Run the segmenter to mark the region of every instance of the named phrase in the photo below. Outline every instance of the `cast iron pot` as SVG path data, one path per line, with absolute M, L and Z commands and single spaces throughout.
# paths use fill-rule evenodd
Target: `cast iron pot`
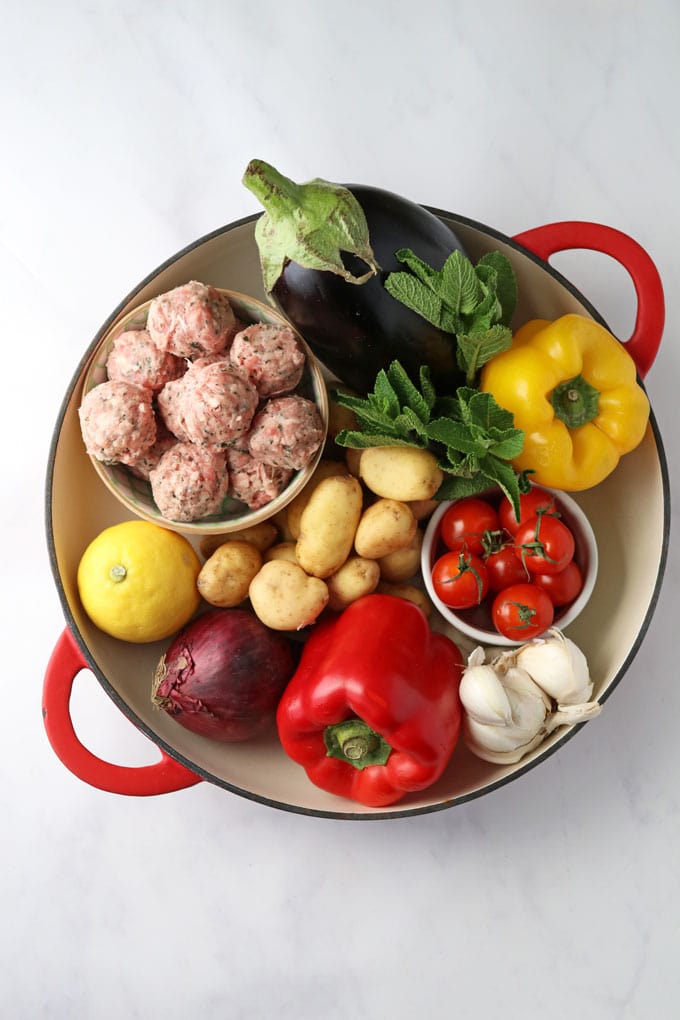
M 152 671 L 166 645 L 127 645 L 101 633 L 84 614 L 76 591 L 76 569 L 84 548 L 100 530 L 129 516 L 101 484 L 86 456 L 77 419 L 83 377 L 94 351 L 106 331 L 131 308 L 192 278 L 264 299 L 252 215 L 203 237 L 168 260 L 127 296 L 104 323 L 76 370 L 59 413 L 50 450 L 46 489 L 46 527 L 52 570 L 67 622 L 49 662 L 44 681 L 43 712 L 47 735 L 59 760 L 80 779 L 105 791 L 140 796 L 172 792 L 206 780 L 231 792 L 280 809 L 338 819 L 380 819 L 411 816 L 454 806 L 489 792 L 519 777 L 557 751 L 584 725 L 559 729 L 517 765 L 495 766 L 473 757 L 461 740 L 445 773 L 435 785 L 387 809 L 370 809 L 322 791 L 309 782 L 303 770 L 286 757 L 274 736 L 242 744 L 224 745 L 190 733 L 150 703 Z M 668 475 L 661 438 L 653 415 L 639 449 L 624 457 L 612 475 L 594 489 L 575 495 L 596 531 L 600 561 L 598 580 L 586 612 L 568 629 L 568 635 L 586 651 L 595 685 L 594 696 L 603 704 L 630 667 L 644 637 L 658 598 L 667 555 L 670 516 Z M 638 303 L 636 323 L 627 345 L 643 380 L 657 353 L 664 325 L 664 295 L 659 275 L 647 252 L 626 234 L 600 224 L 572 221 L 546 225 L 511 238 L 463 216 L 432 210 L 451 226 L 474 261 L 488 250 L 502 250 L 513 262 L 521 297 L 515 320 L 518 325 L 532 317 L 551 319 L 575 311 L 607 325 L 588 300 L 547 262 L 552 254 L 570 249 L 591 249 L 611 256 L 626 268 L 635 288 Z M 69 707 L 74 678 L 83 670 L 91 671 L 115 704 L 160 750 L 158 763 L 138 768 L 113 765 L 92 754 L 75 734 Z M 644 516 L 647 525 L 634 544 L 626 542 L 626 522 Z

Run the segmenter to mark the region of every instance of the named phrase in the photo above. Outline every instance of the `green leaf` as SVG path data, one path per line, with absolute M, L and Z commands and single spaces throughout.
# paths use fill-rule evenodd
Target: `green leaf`
M 480 448 L 471 432 L 470 428 L 464 423 L 445 418 L 441 418 L 429 423 L 427 430 L 427 435 L 430 440 L 442 443 L 449 448 L 464 453 L 474 453 Z M 481 452 L 486 453 L 486 447 L 482 446 Z
M 404 272 L 395 272 L 388 275 L 384 283 L 385 289 L 397 300 L 434 325 L 446 332 L 455 332 L 456 324 L 449 310 L 445 307 L 435 291 L 411 274 Z
M 434 498 L 438 500 L 454 500 L 476 495 L 486 491 L 491 487 L 485 476 L 478 474 L 472 477 L 467 477 L 447 475 L 437 491 Z
M 365 433 L 357 431 L 344 429 L 339 432 L 335 439 L 336 443 L 341 446 L 357 449 L 365 449 L 382 446 L 389 446 L 412 447 L 416 444 L 406 439 L 392 435 L 375 433 Z
M 421 391 L 430 413 L 436 404 L 437 397 L 435 389 L 431 381 L 429 366 L 423 364 L 420 368 L 419 377 Z
M 395 394 L 398 404 L 402 407 L 409 407 L 425 424 L 430 418 L 430 406 L 428 400 L 417 388 L 399 362 L 395 360 L 390 365 L 387 372 L 389 380 Z
M 410 249 L 404 248 L 399 250 L 395 253 L 395 257 L 410 270 L 421 281 L 436 290 L 436 281 L 439 276 L 439 272 L 431 267 L 421 259 Z
M 384 370 L 380 370 L 375 381 L 373 394 L 375 398 L 374 405 L 383 407 L 386 414 L 391 415 L 395 415 L 399 413 L 400 405 L 398 394 L 393 387 L 387 374 Z
M 498 439 L 491 442 L 488 448 L 488 452 L 494 456 L 506 460 L 511 460 L 519 456 L 524 446 L 524 432 L 518 429 L 514 429 L 499 434 Z M 490 435 L 496 430 L 489 430 Z
M 490 268 L 496 273 L 495 290 L 502 308 L 502 313 L 499 320 L 501 324 L 509 326 L 516 308 L 518 293 L 516 277 L 511 262 L 499 252 L 495 251 L 484 254 L 477 264 L 477 272 L 481 268 L 483 273 Z
M 495 457 L 490 456 L 480 461 L 480 469 L 485 477 L 492 483 L 500 487 L 512 504 L 516 519 L 520 518 L 520 510 L 519 501 L 520 489 L 517 475 L 509 464 Z
M 514 417 L 512 413 L 499 406 L 491 393 L 472 390 L 467 390 L 468 396 L 466 402 L 469 418 L 471 422 L 487 430 L 491 429 L 502 430 L 512 429 L 514 425 Z
M 510 348 L 512 341 L 512 333 L 506 326 L 495 325 L 472 334 L 464 335 L 459 333 L 457 337 L 458 349 L 463 359 L 463 365 L 467 374 L 468 381 L 474 380 L 482 366 L 495 356 Z
M 458 250 L 454 250 L 447 258 L 438 277 L 437 283 L 439 296 L 456 315 L 470 315 L 482 297 L 478 281 L 471 262 Z
M 410 407 L 405 407 L 401 413 L 395 420 L 395 425 L 401 430 L 405 432 L 412 432 L 426 441 L 428 437 L 427 423 L 421 420 L 417 414 Z M 425 441 L 422 445 L 426 445 Z

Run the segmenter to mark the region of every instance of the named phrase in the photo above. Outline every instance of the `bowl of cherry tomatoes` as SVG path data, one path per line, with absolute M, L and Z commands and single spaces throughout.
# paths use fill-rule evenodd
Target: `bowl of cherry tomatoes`
M 520 497 L 520 520 L 507 497 L 490 493 L 442 503 L 432 515 L 424 536 L 421 558 L 423 580 L 435 608 L 454 628 L 483 645 L 520 645 L 555 626 L 563 629 L 576 619 L 589 600 L 596 581 L 598 565 L 597 543 L 592 527 L 578 503 L 565 493 L 534 486 Z

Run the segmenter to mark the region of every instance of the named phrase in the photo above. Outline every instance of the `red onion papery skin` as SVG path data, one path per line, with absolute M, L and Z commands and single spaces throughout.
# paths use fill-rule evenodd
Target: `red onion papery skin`
M 228 742 L 244 741 L 262 733 L 272 725 L 279 700 L 294 671 L 292 651 L 285 637 L 268 629 L 252 612 L 244 609 L 216 609 L 205 613 L 192 622 L 175 637 L 156 668 L 152 692 L 152 702 L 167 712 L 186 729 L 213 739 Z

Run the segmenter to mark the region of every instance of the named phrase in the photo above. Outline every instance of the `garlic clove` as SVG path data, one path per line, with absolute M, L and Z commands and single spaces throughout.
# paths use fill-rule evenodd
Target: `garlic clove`
M 512 709 L 504 688 L 498 675 L 492 666 L 480 664 L 480 657 L 477 653 L 482 651 L 482 662 L 484 655 L 483 650 L 477 648 L 469 658 L 469 664 L 462 676 L 459 691 L 461 701 L 468 715 L 483 724 L 500 727 L 508 725 L 512 720 Z
M 513 745 L 511 741 L 504 747 L 491 747 L 487 739 L 487 732 L 478 732 L 474 727 L 474 721 L 467 718 L 464 725 L 464 738 L 467 746 L 473 754 L 483 760 L 495 764 L 511 764 L 519 762 L 522 758 L 540 745 L 545 737 L 545 732 L 541 730 L 526 742 Z
M 580 648 L 558 630 L 554 628 L 547 632 L 547 636 L 535 639 L 520 648 L 515 656 L 515 663 L 525 669 L 539 686 L 558 703 L 564 705 L 587 703 L 592 696 L 593 687 L 586 658 Z

